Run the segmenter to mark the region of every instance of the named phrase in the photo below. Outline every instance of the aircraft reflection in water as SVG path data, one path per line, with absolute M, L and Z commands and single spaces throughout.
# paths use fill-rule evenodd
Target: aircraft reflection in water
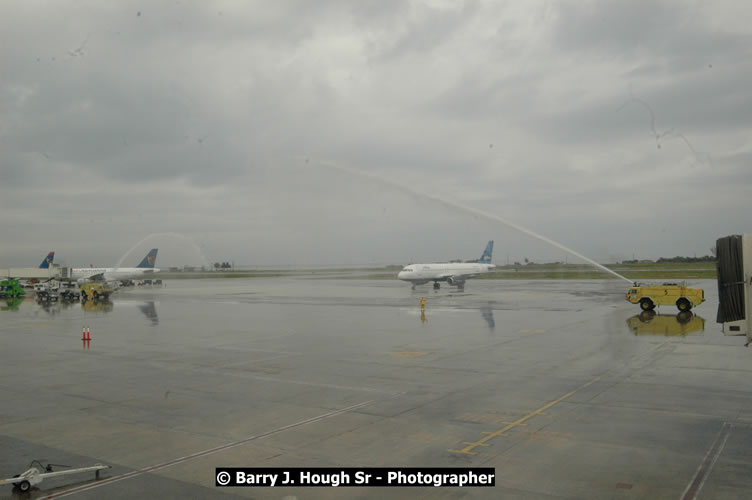
M 492 331 L 495 329 L 495 322 L 493 313 L 493 309 L 490 304 L 486 304 L 481 306 L 480 310 L 484 320 L 487 322 L 489 330 Z
M 107 300 L 94 299 L 96 300 L 85 300 L 80 303 L 67 301 L 56 301 L 52 302 L 42 301 L 36 301 L 37 305 L 43 310 L 51 315 L 56 315 L 64 311 L 78 306 L 85 314 L 111 313 L 115 308 L 115 302 Z M 144 316 L 150 321 L 152 326 L 159 326 L 159 320 L 155 302 L 151 301 L 140 302 L 136 301 L 125 301 L 117 300 L 117 308 L 120 310 L 131 307 L 135 305 Z M 8 299 L 7 303 L 2 301 L 0 310 L 18 310 L 18 306 L 25 299 L 23 297 L 12 300 Z
M 641 313 L 630 318 L 626 321 L 627 325 L 632 332 L 636 335 L 675 336 L 683 336 L 704 331 L 705 321 L 702 317 L 695 315 L 690 311 L 684 311 L 675 315 L 671 314 L 658 314 L 653 311 L 642 311 Z
M 159 324 L 159 320 L 155 303 L 154 301 L 139 302 L 131 301 L 123 301 L 117 300 L 117 307 L 122 310 L 124 308 L 131 306 L 136 305 L 141 312 L 151 323 L 153 327 Z M 112 311 L 115 305 L 112 301 L 95 300 L 93 301 L 86 301 L 81 304 L 82 309 L 87 312 L 97 313 L 101 312 L 108 313 Z
M 493 311 L 493 309 L 490 302 L 481 306 L 479 309 L 483 318 L 486 322 L 488 327 L 492 333 L 495 328 L 495 321 Z M 420 315 L 421 323 L 427 323 L 427 318 L 425 304 L 425 298 L 422 298 L 420 307 L 421 311 L 421 317 Z
M 149 301 L 142 304 L 138 306 L 140 310 L 151 322 L 153 327 L 159 324 L 159 320 L 154 301 Z

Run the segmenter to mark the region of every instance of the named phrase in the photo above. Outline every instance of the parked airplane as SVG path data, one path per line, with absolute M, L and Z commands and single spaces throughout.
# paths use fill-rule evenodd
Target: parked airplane
M 49 269 L 52 265 L 54 258 L 55 252 L 54 251 L 47 253 L 47 255 L 38 267 L 40 269 Z M 29 279 L 19 279 L 19 286 L 24 288 L 28 288 L 32 287 L 34 282 L 40 278 L 34 278 L 30 281 Z
M 440 288 L 439 281 L 446 281 L 449 285 L 464 288 L 465 280 L 488 272 L 497 267 L 491 263 L 494 241 L 489 241 L 481 257 L 477 262 L 471 263 L 444 263 L 412 264 L 404 267 L 398 275 L 398 279 L 412 283 L 413 287 L 433 281 L 434 290 Z
M 75 268 L 71 270 L 71 278 L 77 280 L 107 281 L 138 278 L 143 278 L 144 275 L 159 272 L 159 269 L 154 267 L 158 250 L 155 248 L 150 251 L 138 265 L 134 268 L 118 267 L 120 268 Z
M 39 266 L 39 268 L 47 269 L 52 265 L 54 258 L 55 252 L 51 250 Z

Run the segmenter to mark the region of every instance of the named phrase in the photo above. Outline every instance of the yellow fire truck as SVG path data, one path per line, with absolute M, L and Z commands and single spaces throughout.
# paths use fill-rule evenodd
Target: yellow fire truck
M 88 300 L 86 299 L 94 300 L 99 299 L 108 300 L 110 295 L 116 290 L 109 282 L 88 282 L 80 285 L 81 300 Z
M 642 310 L 648 311 L 654 309 L 656 305 L 675 305 L 681 311 L 689 311 L 694 307 L 704 302 L 704 290 L 696 288 L 688 288 L 685 283 L 665 283 L 658 285 L 651 284 L 642 286 L 637 284 L 628 290 L 626 296 L 626 300 L 634 304 L 639 304 Z

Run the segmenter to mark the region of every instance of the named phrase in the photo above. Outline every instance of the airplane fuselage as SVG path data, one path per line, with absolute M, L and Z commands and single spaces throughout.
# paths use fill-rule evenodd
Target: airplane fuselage
M 103 280 L 107 281 L 139 278 L 146 274 L 151 274 L 159 271 L 159 269 L 153 268 L 95 268 L 74 268 L 71 272 L 71 278 L 75 280 L 80 279 L 89 279 L 95 277 L 99 278 L 101 276 Z
M 495 268 L 494 264 L 474 263 L 433 263 L 431 264 L 412 264 L 405 267 L 398 275 L 398 279 L 416 284 L 422 284 L 431 281 L 450 281 L 455 278 L 465 279 L 486 273 Z

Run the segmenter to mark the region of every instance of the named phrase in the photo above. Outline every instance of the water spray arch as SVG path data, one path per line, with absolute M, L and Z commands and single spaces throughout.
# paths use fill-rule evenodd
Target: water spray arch
M 380 184 L 432 203 L 464 212 L 488 221 L 501 224 L 568 253 L 601 270 L 633 285 L 633 281 L 581 254 L 561 244 L 535 232 L 505 219 L 463 204 L 443 199 L 420 192 L 378 176 L 327 162 L 316 162 L 314 165 L 343 173 L 366 180 Z

